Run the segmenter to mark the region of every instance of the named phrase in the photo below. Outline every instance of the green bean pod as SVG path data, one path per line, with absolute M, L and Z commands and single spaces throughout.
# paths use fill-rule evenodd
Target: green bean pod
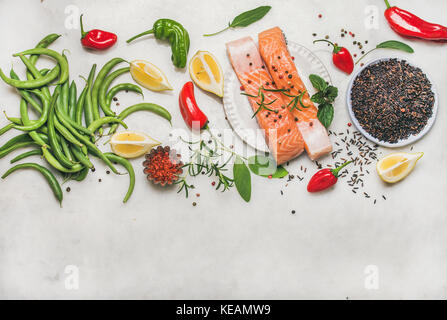
M 131 164 L 128 160 L 118 156 L 112 153 L 105 153 L 104 155 L 110 160 L 117 163 L 121 164 L 127 171 L 129 174 L 130 181 L 128 190 L 126 195 L 123 201 L 124 204 L 128 201 L 132 194 L 135 186 L 135 173 L 133 168 Z
M 79 124 L 74 120 L 62 111 L 60 105 L 57 105 L 55 111 L 56 115 L 59 120 L 62 118 L 72 126 L 78 130 L 88 135 L 94 136 L 93 135 L 90 130 Z
M 35 163 L 24 163 L 15 166 L 9 169 L 2 177 L 2 179 L 4 179 L 14 172 L 21 169 L 32 169 L 36 170 L 42 174 L 45 178 L 49 184 L 55 196 L 58 200 L 61 204 L 62 203 L 63 197 L 62 189 L 61 189 L 60 185 L 57 180 L 51 172 L 47 169 Z
M 62 84 L 68 80 L 69 72 L 69 68 L 67 59 L 57 52 L 53 50 L 45 48 L 33 48 L 35 49 L 31 49 L 14 54 L 13 56 L 25 55 L 34 54 L 46 55 L 55 59 L 60 67 L 60 73 L 59 80 L 58 84 Z
M 35 145 L 37 144 L 33 141 L 29 141 L 31 142 L 21 142 L 9 147 L 2 151 L 0 151 L 0 159 L 3 158 L 12 152 L 21 148 L 23 148 Z
M 69 108 L 68 104 L 69 94 L 69 84 L 67 80 L 66 82 L 62 84 L 61 88 L 61 92 L 58 99 L 57 106 L 59 106 L 67 116 L 68 114 Z
M 106 104 L 106 96 L 108 89 L 113 81 L 120 75 L 121 75 L 130 71 L 130 67 L 126 67 L 117 70 L 108 75 L 104 80 L 102 84 L 99 89 L 98 96 L 99 104 L 102 109 L 105 112 L 103 113 L 110 116 L 113 115 L 114 117 L 115 113 L 110 108 L 110 104 Z
M 27 72 L 27 78 L 30 82 L 31 81 L 35 79 L 41 79 L 46 76 L 47 73 L 39 71 L 29 59 L 22 55 L 19 55 L 20 58 L 27 68 L 29 72 Z M 40 90 L 49 100 L 51 98 L 51 94 L 48 87 L 47 86 L 43 86 Z
M 104 125 L 111 123 L 118 123 L 122 125 L 123 127 L 127 129 L 128 128 L 126 124 L 121 120 L 115 117 L 103 117 L 91 123 L 88 129 L 91 134 L 92 134 L 97 131 L 96 130 Z
M 3 145 L 0 148 L 0 152 L 7 149 L 12 146 L 18 143 L 25 142 L 31 142 L 33 141 L 30 136 L 26 133 L 22 134 L 21 134 L 12 138 Z
M 77 88 L 76 84 L 73 79 L 69 88 L 68 104 L 69 108 L 69 110 L 68 114 L 73 121 L 75 121 L 76 117 L 76 106 L 77 92 Z
M 90 169 L 92 169 L 94 166 L 91 162 L 89 158 L 85 155 L 79 147 L 73 145 L 72 150 L 74 156 L 81 164 Z
M 78 173 L 78 174 L 73 177 L 73 180 L 80 182 L 84 180 L 87 176 L 89 171 L 89 168 L 85 168 L 83 169 L 79 172 Z
M 18 89 L 18 91 L 22 98 L 24 98 L 37 112 L 42 113 L 42 108 L 39 104 L 31 95 L 30 91 L 25 90 L 21 89 Z M 12 79 L 19 80 L 19 78 L 18 76 L 13 69 L 11 69 L 10 74 L 10 76 Z
M 34 124 L 30 120 L 28 114 L 28 106 L 26 100 L 22 99 L 21 98 L 20 107 L 20 111 L 22 123 L 26 126 L 30 126 Z M 38 131 L 30 131 L 28 133 L 32 140 L 36 142 L 38 145 L 43 146 L 46 144 L 41 138 L 37 132 Z
M 138 111 L 147 111 L 152 112 L 164 118 L 170 122 L 171 122 L 172 117 L 168 110 L 156 104 L 150 103 L 141 103 L 129 107 L 122 111 L 118 117 L 119 120 L 123 120 L 131 114 Z M 114 124 L 111 128 L 108 134 L 110 135 L 115 133 L 118 126 L 117 124 Z
M 86 95 L 84 108 L 85 114 L 85 120 L 86 126 L 89 126 L 94 120 L 93 108 L 92 97 L 92 88 L 96 70 L 96 64 L 94 64 L 91 69 L 87 82 L 88 84 L 88 88 L 87 95 Z
M 76 109 L 75 120 L 77 124 L 82 126 L 82 117 L 84 109 L 85 101 L 88 89 L 88 85 L 87 83 L 80 95 L 76 105 Z
M 40 148 L 38 149 L 33 150 L 23 153 L 22 154 L 17 156 L 10 161 L 11 164 L 15 163 L 28 157 L 39 155 L 42 156 L 42 151 Z
M 32 123 L 33 124 L 27 125 L 25 124 L 21 126 L 19 125 L 14 125 L 13 128 L 23 131 L 34 131 L 38 129 L 46 123 L 49 117 L 50 105 L 49 101 L 47 100 L 44 94 L 39 91 L 38 92 L 37 90 L 32 92 L 37 95 L 41 100 L 43 105 L 43 108 L 42 113 L 39 119 Z
M 69 168 L 64 167 L 53 155 L 48 149 L 49 148 L 45 146 L 41 148 L 43 156 L 49 164 L 57 170 L 64 173 L 75 173 L 81 171 L 84 167 L 84 166 L 80 164 L 76 164 Z
M 61 35 L 52 33 L 46 36 L 41 40 L 38 43 L 35 48 L 46 48 L 59 38 Z M 38 54 L 34 54 L 36 55 L 31 55 L 30 60 L 33 63 L 31 64 L 36 64 L 37 60 L 38 59 L 40 55 Z
M 52 69 L 50 73 L 49 73 L 45 76 L 39 79 L 29 80 L 24 81 L 20 80 L 15 80 L 7 77 L 0 68 L 0 78 L 7 84 L 17 88 L 24 89 L 32 89 L 39 88 L 48 84 L 54 80 L 55 79 L 56 79 L 60 72 L 60 68 L 58 64 L 56 67 Z
M 11 123 L 7 125 L 2 128 L 0 128 L 0 136 L 7 132 L 13 128 L 15 124 L 13 123 Z
M 130 83 L 121 83 L 111 88 L 107 93 L 106 100 L 105 104 L 110 108 L 110 107 L 113 97 L 115 97 L 118 92 L 123 91 L 132 91 L 141 94 L 143 97 L 143 92 L 141 88 L 138 86 L 134 84 Z

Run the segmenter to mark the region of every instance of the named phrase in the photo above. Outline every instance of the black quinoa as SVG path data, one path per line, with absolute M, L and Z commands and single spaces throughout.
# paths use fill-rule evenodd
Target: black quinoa
M 352 89 L 351 100 L 353 111 L 362 128 L 374 137 L 382 141 L 393 143 L 417 134 L 423 130 L 433 113 L 434 97 L 431 83 L 421 69 L 409 65 L 405 60 L 391 59 L 375 63 L 365 68 L 354 81 Z

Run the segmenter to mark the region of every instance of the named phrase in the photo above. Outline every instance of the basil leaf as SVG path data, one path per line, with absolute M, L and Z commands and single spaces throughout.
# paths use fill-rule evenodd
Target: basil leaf
M 318 104 L 322 104 L 326 102 L 325 97 L 325 96 L 324 92 L 320 91 L 316 93 L 311 97 L 311 101 Z
M 332 104 L 328 103 L 325 103 L 320 105 L 318 111 L 317 116 L 321 123 L 327 128 L 329 127 L 333 119 L 334 115 L 334 109 Z
M 245 27 L 261 19 L 270 11 L 271 7 L 272 6 L 261 6 L 259 7 L 245 12 L 240 14 L 234 18 L 234 20 L 228 25 L 231 27 Z
M 332 103 L 338 95 L 338 88 L 337 88 L 333 86 L 328 86 L 325 91 L 324 93 L 327 99 Z
M 247 202 L 249 202 L 251 197 L 251 177 L 250 172 L 243 160 L 239 157 L 236 157 L 233 167 L 233 177 L 236 188 L 242 198 Z
M 376 48 L 384 48 L 400 50 L 409 53 L 413 53 L 414 51 L 410 46 L 402 42 L 394 40 L 389 40 L 391 41 L 386 41 L 381 43 L 376 46 Z
M 277 167 L 275 162 L 272 158 L 259 155 L 249 157 L 248 161 L 248 165 L 251 171 L 255 174 L 264 177 L 272 176 L 272 178 L 281 178 L 287 175 L 288 171 L 281 166 Z
M 312 73 L 309 77 L 310 80 L 313 86 L 313 87 L 319 91 L 324 91 L 328 86 L 328 85 L 324 79 L 317 75 L 313 74 Z

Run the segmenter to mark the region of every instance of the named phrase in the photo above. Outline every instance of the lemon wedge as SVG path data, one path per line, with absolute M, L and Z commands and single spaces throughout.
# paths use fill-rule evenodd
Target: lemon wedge
M 223 72 L 221 67 L 218 62 L 216 57 L 207 51 L 199 51 L 191 58 L 189 65 L 189 72 L 192 80 L 202 89 L 213 93 L 220 97 L 223 97 L 223 86 L 224 82 L 223 77 Z
M 147 61 L 143 60 L 135 60 L 130 63 L 130 72 L 132 77 L 137 83 L 146 88 L 150 90 L 156 91 L 171 90 L 173 89 L 163 72 L 159 68 L 153 64 Z
M 115 154 L 125 158 L 135 158 L 141 156 L 146 153 L 151 149 L 161 143 L 157 141 L 144 133 L 128 131 L 123 131 L 113 135 L 110 141 L 111 149 Z
M 400 152 L 390 154 L 379 160 L 376 167 L 378 173 L 382 180 L 389 183 L 395 183 L 403 179 L 412 171 L 416 164 L 419 159 L 423 156 L 423 152 L 414 153 L 410 153 Z

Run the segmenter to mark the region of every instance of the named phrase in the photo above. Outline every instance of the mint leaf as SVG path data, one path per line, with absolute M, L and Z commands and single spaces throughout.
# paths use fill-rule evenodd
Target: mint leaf
M 326 102 L 325 100 L 325 96 L 324 92 L 320 91 L 316 93 L 311 97 L 311 101 L 318 104 L 321 104 Z
M 338 95 L 338 89 L 336 87 L 332 86 L 328 86 L 324 92 L 325 97 L 329 100 L 328 101 L 332 103 Z
M 317 116 L 320 122 L 327 128 L 329 127 L 332 122 L 334 115 L 334 109 L 332 104 L 328 103 L 324 103 L 319 106 Z
M 319 91 L 325 91 L 325 90 L 328 86 L 328 85 L 324 79 L 317 75 L 313 74 L 312 73 L 309 77 L 310 80 L 313 86 L 313 87 Z

